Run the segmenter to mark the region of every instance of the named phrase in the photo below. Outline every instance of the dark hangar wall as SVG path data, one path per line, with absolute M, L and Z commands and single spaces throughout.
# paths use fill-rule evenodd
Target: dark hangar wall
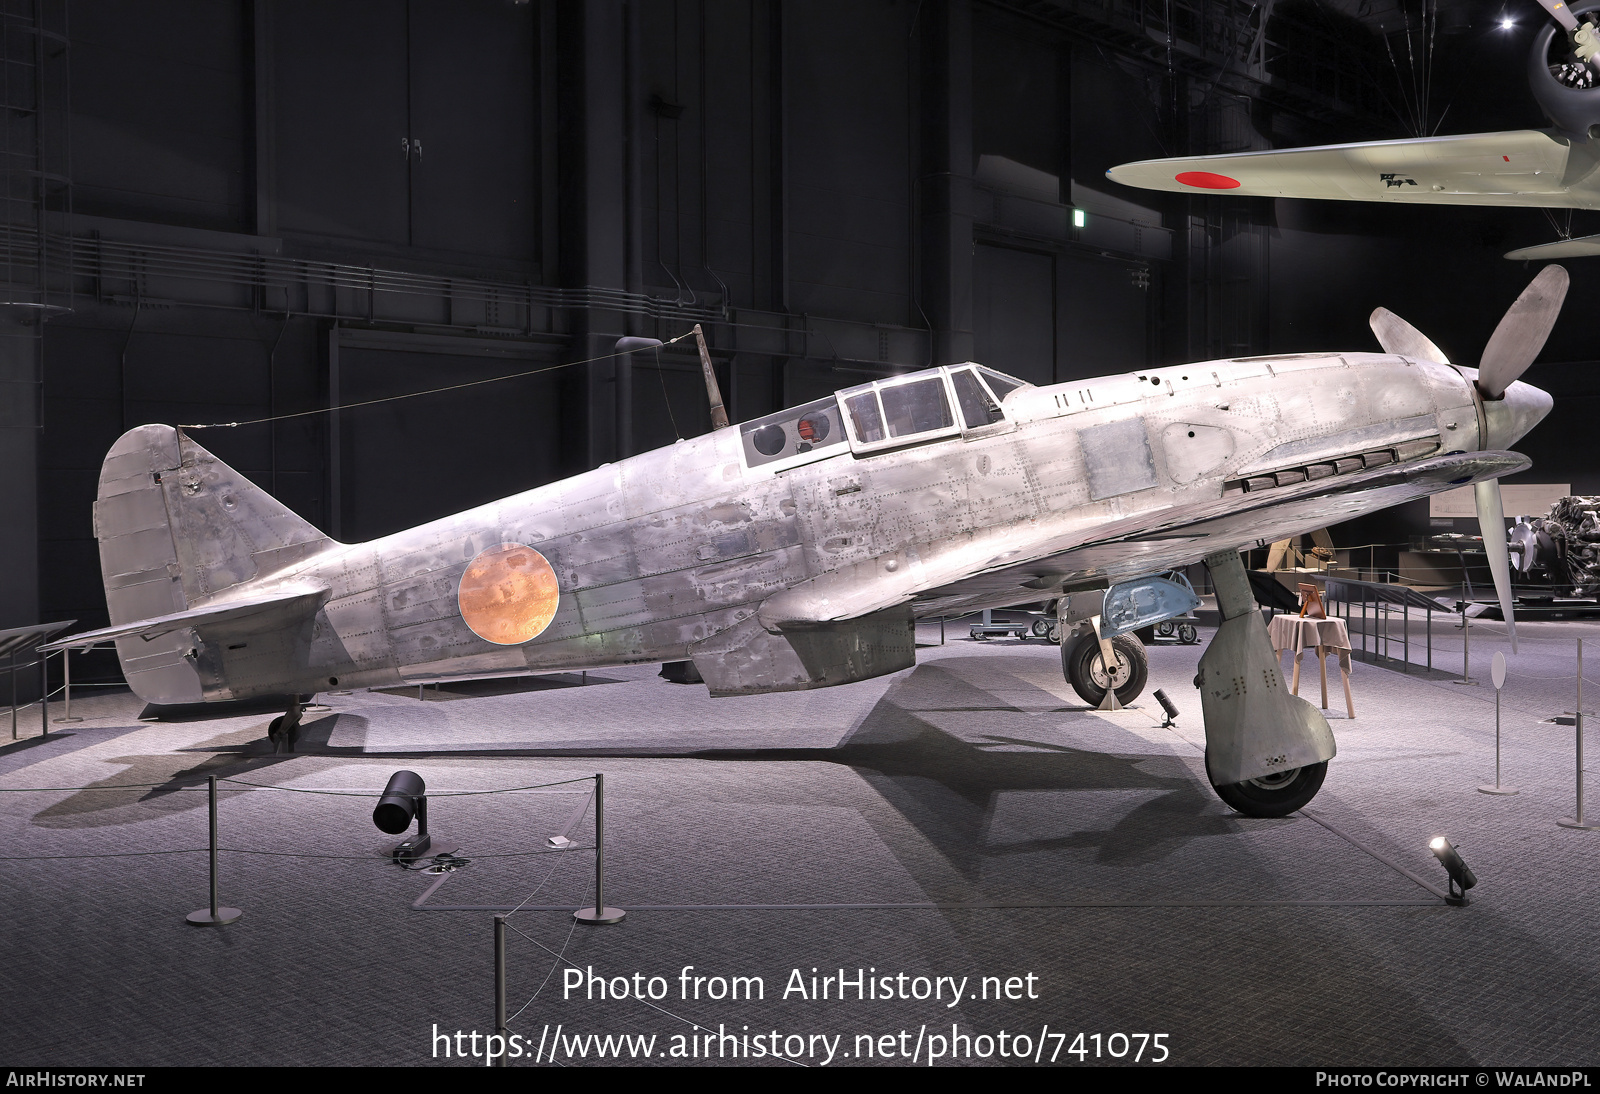
M 43 326 L 8 318 L 0 345 L 8 413 L 1 424 L 0 502 L 16 519 L 0 547 L 0 627 L 57 617 L 105 623 L 90 507 L 102 454 L 123 430 L 142 423 L 246 422 L 517 372 L 536 374 L 485 387 L 193 435 L 310 520 L 344 540 L 371 538 L 708 428 L 695 358 L 679 351 L 586 365 L 624 333 L 668 337 L 703 323 L 736 421 L 894 371 L 974 358 L 1039 383 L 1195 358 L 1339 345 L 1369 348 L 1363 317 L 1377 302 L 1455 317 L 1468 309 L 1472 353 L 1524 276 L 1475 233 L 1451 243 L 1452 293 L 1414 280 L 1427 264 L 1417 227 L 1363 210 L 1304 215 L 1263 203 L 1114 192 L 1103 170 L 1130 158 L 1376 135 L 1366 92 L 1323 88 L 1323 73 L 1221 88 L 1207 60 L 1169 68 L 1102 3 L 962 0 L 340 0 L 0 1 L 5 42 L 42 43 L 38 102 L 7 86 L 7 107 L 37 109 L 36 152 L 58 181 L 9 206 L 11 256 L 42 237 L 49 261 L 12 276 L 13 297 L 53 305 Z

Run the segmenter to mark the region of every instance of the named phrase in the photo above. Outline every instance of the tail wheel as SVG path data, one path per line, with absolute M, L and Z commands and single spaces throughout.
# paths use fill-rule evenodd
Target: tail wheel
M 1107 670 L 1099 643 L 1094 637 L 1079 634 L 1062 643 L 1062 670 L 1067 681 L 1084 701 L 1098 707 L 1115 681 L 1115 691 L 1118 701 L 1126 706 L 1141 694 L 1148 680 L 1148 662 L 1143 645 L 1131 635 L 1120 635 L 1110 641 L 1117 661 L 1114 673 Z
M 1247 816 L 1265 818 L 1282 817 L 1308 804 L 1320 789 L 1326 774 L 1328 762 L 1324 761 L 1257 779 L 1213 787 L 1219 798 L 1235 810 Z

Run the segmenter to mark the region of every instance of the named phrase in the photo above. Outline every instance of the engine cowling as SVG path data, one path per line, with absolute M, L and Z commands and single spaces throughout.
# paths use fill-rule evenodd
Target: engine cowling
M 1571 35 L 1554 22 L 1547 22 L 1535 36 L 1528 62 L 1528 78 L 1536 100 L 1555 126 L 1566 136 L 1579 141 L 1600 137 L 1600 69 L 1576 56 Z M 1600 0 L 1571 5 L 1570 10 L 1581 26 L 1591 22 L 1600 28 Z

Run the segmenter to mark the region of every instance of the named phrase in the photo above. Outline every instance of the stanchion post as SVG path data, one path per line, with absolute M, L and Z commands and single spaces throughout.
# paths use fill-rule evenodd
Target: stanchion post
M 1600 826 L 1600 822 L 1589 822 L 1585 820 L 1584 801 L 1583 730 L 1583 673 L 1582 638 L 1577 640 L 1577 707 L 1575 717 L 1576 741 L 1576 810 L 1574 816 L 1558 819 L 1558 826 L 1590 831 Z
M 492 1066 L 505 1066 L 505 1047 L 507 1043 L 506 986 L 506 915 L 498 914 L 494 916 L 494 998 L 495 1032 L 501 1039 L 502 1055 L 497 1059 L 491 1055 L 488 1062 Z
M 75 717 L 70 715 L 70 691 L 71 687 L 70 674 L 70 649 L 62 649 L 64 688 L 64 708 L 62 717 L 55 719 L 56 724 L 79 722 L 84 720 L 80 717 Z
M 577 921 L 594 925 L 617 923 L 626 916 L 625 910 L 605 906 L 603 898 L 603 850 L 604 846 L 603 827 L 603 773 L 596 773 L 595 778 L 595 840 L 595 903 L 593 907 L 580 909 L 573 914 Z
M 218 907 L 217 886 L 217 863 L 218 837 L 216 776 L 208 776 L 209 834 L 209 886 L 210 902 L 208 908 L 189 913 L 185 920 L 192 925 L 203 926 L 219 926 L 229 924 L 239 919 L 243 913 L 237 908 Z
M 1470 617 L 1467 613 L 1466 605 L 1464 601 L 1460 610 L 1462 619 L 1463 637 L 1463 670 L 1461 679 L 1454 681 L 1454 683 L 1468 685 L 1477 684 L 1470 677 Z
M 49 693 L 48 680 L 48 653 L 35 648 L 35 654 L 38 658 L 41 669 L 41 705 L 42 727 L 41 736 L 47 736 L 49 729 L 48 700 Z

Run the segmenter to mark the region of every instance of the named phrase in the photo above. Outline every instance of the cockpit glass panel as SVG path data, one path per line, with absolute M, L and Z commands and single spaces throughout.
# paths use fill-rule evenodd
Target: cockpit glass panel
M 942 379 L 936 376 L 924 380 L 884 387 L 879 390 L 890 437 L 901 438 L 951 427 L 954 422 Z
M 1003 401 L 1010 392 L 1022 386 L 1023 382 L 1014 378 L 987 368 L 979 368 L 985 381 L 997 399 Z
M 831 397 L 775 413 L 740 425 L 746 465 L 752 467 L 794 459 L 814 450 L 830 448 L 845 441 L 837 403 Z
M 870 389 L 849 397 L 845 402 L 857 440 L 863 443 L 871 443 L 885 439 L 882 417 L 879 410 L 876 392 Z
M 967 429 L 975 429 L 1004 420 L 1002 411 L 971 369 L 952 370 L 951 377 L 956 392 L 957 398 Z

